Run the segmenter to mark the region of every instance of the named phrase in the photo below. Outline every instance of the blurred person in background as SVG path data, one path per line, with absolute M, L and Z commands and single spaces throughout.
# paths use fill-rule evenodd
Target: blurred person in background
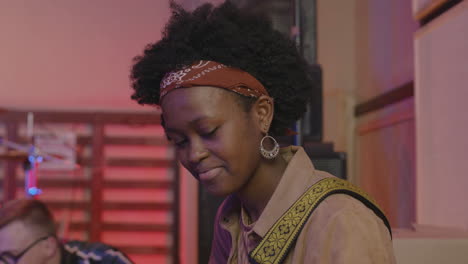
M 53 216 L 50 211 L 44 203 L 38 200 L 28 199 L 20 199 L 7 202 L 0 209 L 0 264 L 133 264 L 123 253 L 112 247 L 101 243 L 89 243 L 78 241 L 60 242 L 56 235 L 56 228 Z

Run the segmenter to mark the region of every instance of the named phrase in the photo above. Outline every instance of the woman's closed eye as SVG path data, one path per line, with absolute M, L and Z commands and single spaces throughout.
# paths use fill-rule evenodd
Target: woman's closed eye
M 176 137 L 178 138 L 170 137 L 168 136 L 169 141 L 173 144 L 178 148 L 185 146 L 188 141 L 187 138 L 183 137 Z
M 204 138 L 210 138 L 214 136 L 215 136 L 216 133 L 219 127 L 217 127 L 207 132 L 201 132 L 200 135 Z
M 186 146 L 187 145 L 189 141 L 187 137 L 168 137 L 173 144 L 178 148 L 182 148 Z M 219 127 L 217 127 L 215 128 L 206 132 L 200 131 L 199 134 L 200 137 L 206 139 L 210 139 L 214 137 Z
M 174 145 L 179 148 L 185 146 L 188 141 L 186 139 L 182 139 L 184 140 L 174 141 Z

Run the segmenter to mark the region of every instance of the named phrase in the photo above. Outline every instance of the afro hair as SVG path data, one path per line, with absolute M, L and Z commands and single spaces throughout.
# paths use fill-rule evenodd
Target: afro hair
M 212 60 L 248 72 L 261 82 L 274 100 L 275 112 L 270 131 L 273 135 L 284 135 L 285 130 L 303 115 L 306 109 L 306 105 L 317 86 L 317 71 L 310 67 L 297 50 L 294 42 L 273 28 L 271 21 L 265 16 L 239 8 L 228 0 L 217 7 L 210 4 L 205 4 L 190 12 L 175 3 L 171 2 L 172 15 L 163 32 L 162 39 L 156 43 L 147 45 L 142 55 L 134 58 L 134 64 L 130 77 L 134 91 L 131 98 L 140 104 L 159 105 L 160 82 L 167 72 L 178 70 L 199 60 Z M 251 104 L 248 99 L 242 98 L 245 104 Z

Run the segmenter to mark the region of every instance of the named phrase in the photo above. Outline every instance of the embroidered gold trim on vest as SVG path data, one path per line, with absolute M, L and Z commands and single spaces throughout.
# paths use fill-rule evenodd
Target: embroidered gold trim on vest
M 286 256 L 289 250 L 294 243 L 306 221 L 318 204 L 331 194 L 342 193 L 348 194 L 361 201 L 378 215 L 384 222 L 391 234 L 390 226 L 387 219 L 375 202 L 369 195 L 357 187 L 347 181 L 334 177 L 330 177 L 319 181 L 310 187 L 282 216 L 272 227 L 267 233 L 260 243 L 249 255 L 251 263 L 258 264 L 278 264 L 282 262 Z

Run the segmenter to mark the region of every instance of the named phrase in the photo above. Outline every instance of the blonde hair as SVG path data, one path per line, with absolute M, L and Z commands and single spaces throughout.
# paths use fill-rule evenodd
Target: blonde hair
M 27 226 L 31 228 L 35 231 L 41 232 L 50 235 L 56 235 L 56 228 L 54 223 L 54 219 L 52 214 L 46 205 L 42 202 L 38 200 L 28 199 L 16 199 L 18 200 L 13 200 L 6 203 L 0 208 L 0 229 L 12 222 L 18 220 L 23 222 Z

